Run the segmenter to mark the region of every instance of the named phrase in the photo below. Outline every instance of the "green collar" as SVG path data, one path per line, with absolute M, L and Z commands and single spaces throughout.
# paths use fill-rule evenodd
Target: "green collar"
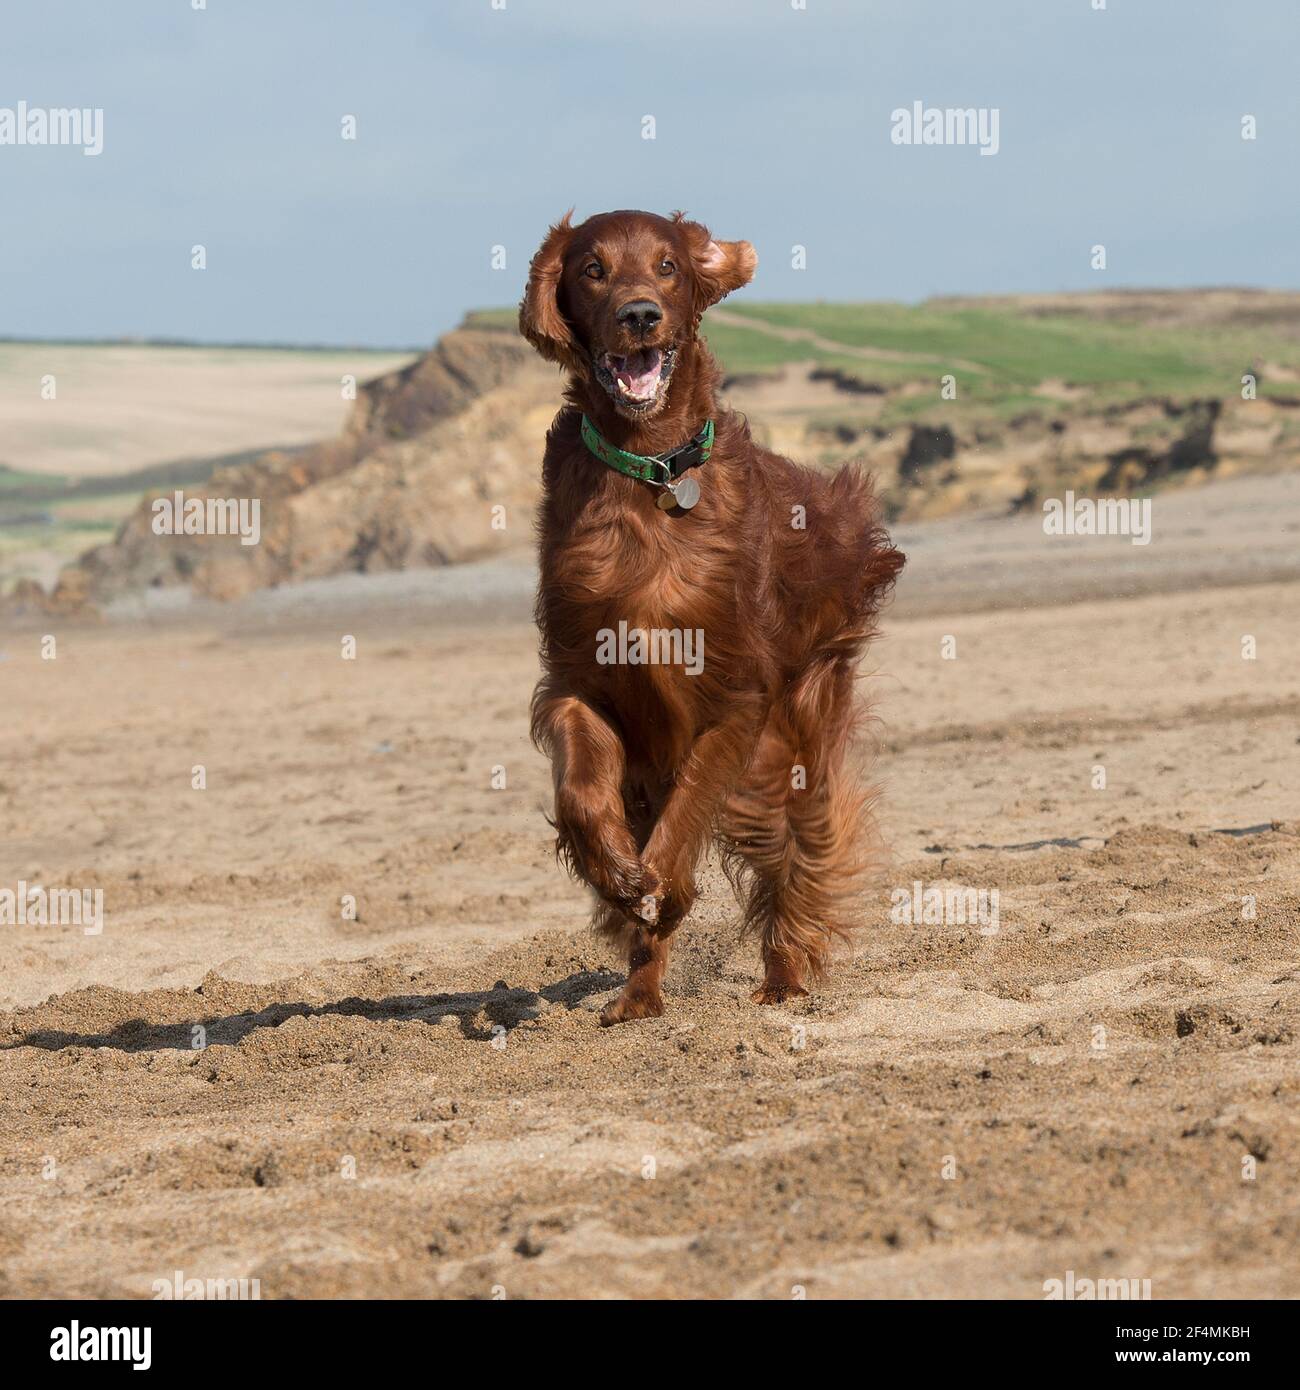
M 708 419 L 699 432 L 686 443 L 659 455 L 645 456 L 620 449 L 607 442 L 584 413 L 581 423 L 581 437 L 589 451 L 608 466 L 630 477 L 662 485 L 675 479 L 687 469 L 704 463 L 708 460 L 714 441 L 714 422 Z

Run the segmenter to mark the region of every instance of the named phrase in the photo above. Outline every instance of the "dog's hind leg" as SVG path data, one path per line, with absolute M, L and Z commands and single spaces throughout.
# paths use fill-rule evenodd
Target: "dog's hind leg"
M 752 996 L 758 1003 L 773 1003 L 806 991 L 805 986 L 823 976 L 832 944 L 850 933 L 853 899 L 861 883 L 863 868 L 863 824 L 867 815 L 867 797 L 846 774 L 841 764 L 830 764 L 805 790 L 793 790 L 786 809 L 789 832 L 789 861 L 787 875 L 777 884 L 771 913 L 763 934 L 764 983 Z
M 730 800 L 725 830 L 730 860 L 744 897 L 746 926 L 760 934 L 765 980 L 752 996 L 756 1003 L 777 1003 L 802 993 L 822 975 L 834 939 L 849 934 L 852 904 L 866 866 L 864 849 L 869 798 L 844 768 L 851 722 L 852 674 L 847 662 L 831 662 L 809 673 L 771 716 L 744 788 Z
M 744 905 L 744 927 L 759 934 L 765 970 L 765 985 L 752 997 L 772 1003 L 807 991 L 802 984 L 806 973 L 800 953 L 791 949 L 791 896 L 797 849 L 788 809 L 792 786 L 800 776 L 797 753 L 789 731 L 775 715 L 766 726 L 744 784 L 728 800 L 723 826 L 725 864 Z

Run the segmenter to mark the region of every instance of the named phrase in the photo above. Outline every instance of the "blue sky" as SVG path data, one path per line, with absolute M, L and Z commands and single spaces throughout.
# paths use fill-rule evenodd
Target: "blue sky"
M 517 302 L 528 258 L 547 224 L 572 204 L 579 216 L 612 207 L 685 208 L 725 236 L 750 238 L 761 257 L 751 299 L 918 299 L 935 294 L 1218 284 L 1300 287 L 1300 85 L 1295 78 L 1300 3 L 1284 0 L 1105 0 L 932 0 L 670 0 L 394 0 L 211 0 L 197 13 L 186 0 L 49 0 L 7 6 L 0 57 L 0 105 L 103 107 L 105 150 L 0 146 L 0 336 L 147 336 L 386 345 L 424 345 L 473 307 Z M 890 142 L 890 112 L 919 100 L 933 107 L 998 107 L 1001 150 L 990 158 L 969 147 L 901 147 Z M 1105 243 L 1108 270 L 1090 270 L 1089 248 Z M 189 268 L 193 244 L 207 247 L 208 269 Z M 807 246 L 807 269 L 791 269 L 792 245 Z M 1240 139 L 1244 114 L 1257 118 L 1258 139 Z M 358 120 L 354 143 L 339 135 L 346 114 Z M 492 246 L 506 247 L 506 270 L 491 269 Z M 643 116 L 655 116 L 656 139 L 641 138 Z

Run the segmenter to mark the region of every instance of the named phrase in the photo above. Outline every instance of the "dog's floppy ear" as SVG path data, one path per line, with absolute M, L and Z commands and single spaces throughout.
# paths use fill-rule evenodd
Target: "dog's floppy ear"
M 565 253 L 572 232 L 572 208 L 550 230 L 530 263 L 530 274 L 519 312 L 519 330 L 546 360 L 566 364 L 572 361 L 575 345 L 572 331 L 561 311 L 558 298 Z
M 720 241 L 712 238 L 707 228 L 698 223 L 685 220 L 679 212 L 676 216 L 688 238 L 696 287 L 695 315 L 697 324 L 704 311 L 733 291 L 750 282 L 757 267 L 757 253 L 748 241 Z

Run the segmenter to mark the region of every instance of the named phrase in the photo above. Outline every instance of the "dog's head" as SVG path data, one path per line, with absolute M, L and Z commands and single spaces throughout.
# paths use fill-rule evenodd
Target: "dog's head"
M 703 311 L 751 279 L 758 260 L 750 243 L 715 241 L 705 227 L 679 214 L 666 218 L 640 211 L 617 211 L 594 216 L 574 228 L 568 215 L 552 227 L 532 261 L 528 285 L 520 309 L 520 330 L 545 358 L 560 363 L 607 393 L 620 413 L 639 419 L 662 409 L 680 350 L 695 337 Z

